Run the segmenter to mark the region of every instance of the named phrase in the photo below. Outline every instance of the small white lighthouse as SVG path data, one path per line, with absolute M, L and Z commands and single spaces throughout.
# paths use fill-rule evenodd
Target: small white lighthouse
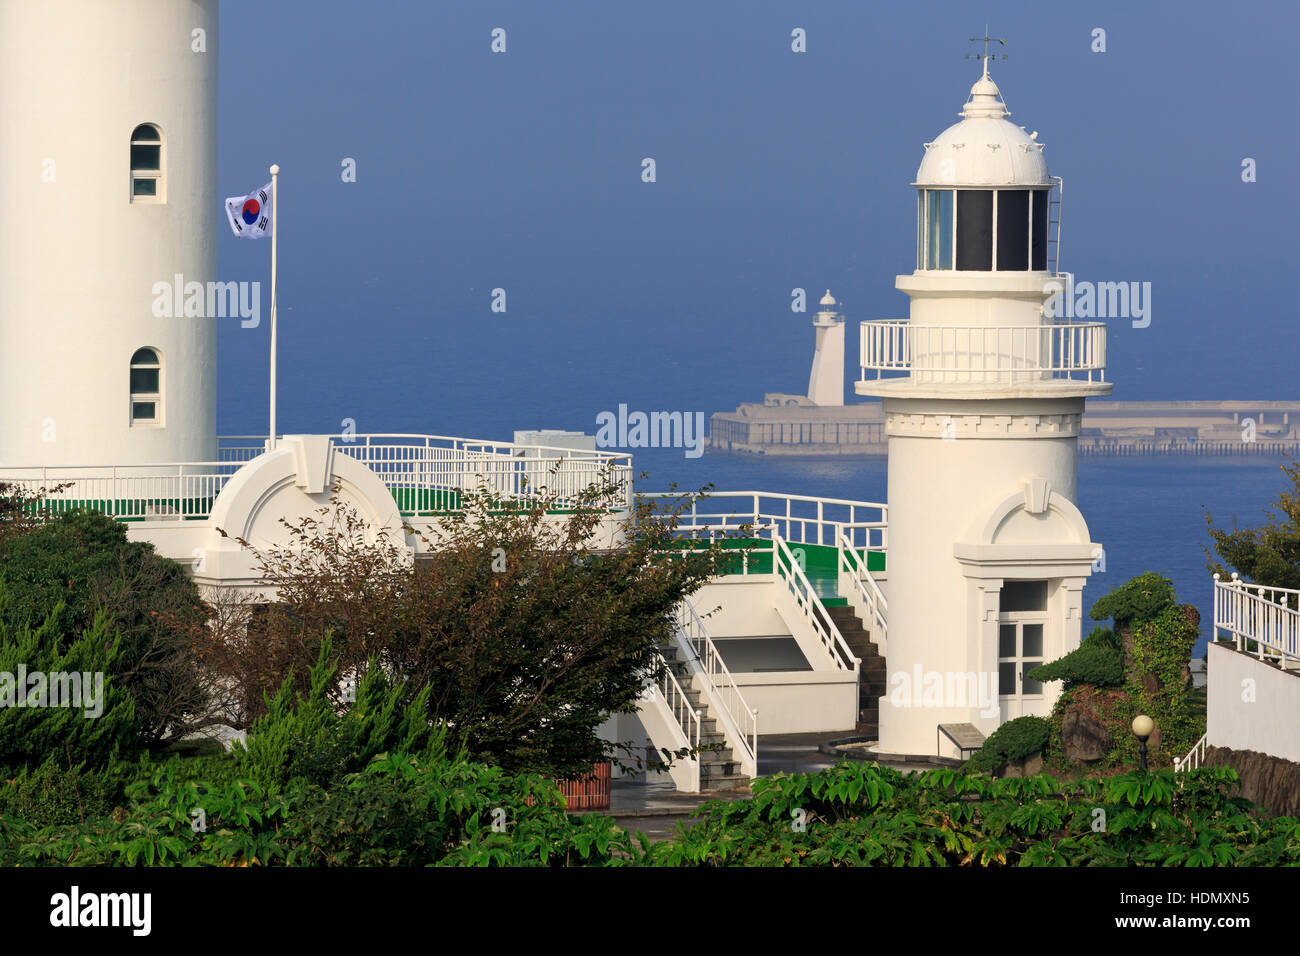
M 38 0 L 1 0 L 0 5 L 0 112 L 5 147 L 0 152 L 0 386 L 0 464 L 27 466 L 211 461 L 215 457 L 216 319 L 206 317 L 158 308 L 181 296 L 159 295 L 160 286 L 200 288 L 215 280 L 220 208 L 216 181 L 218 0 Z
M 820 301 L 821 309 L 816 315 L 813 322 L 816 332 L 816 346 L 809 383 L 808 398 L 817 406 L 844 406 L 844 316 L 835 311 L 837 303 L 828 290 Z
M 895 281 L 911 299 L 910 320 L 862 322 L 860 395 L 882 397 L 887 426 L 889 504 L 887 685 L 880 703 L 880 752 L 956 755 L 938 725 L 970 723 L 986 734 L 1016 715 L 1050 713 L 1060 685 L 1035 683 L 1026 673 L 1077 646 L 1081 631 L 1082 590 L 1099 551 L 1077 506 L 1077 444 L 1085 397 L 1110 393 L 1104 378 L 1105 327 L 1099 323 L 1060 324 L 1044 314 L 1044 304 L 1055 289 L 1060 180 L 1050 176 L 1036 135 L 1015 124 L 985 66 L 957 122 L 928 144 L 917 175 L 917 270 Z

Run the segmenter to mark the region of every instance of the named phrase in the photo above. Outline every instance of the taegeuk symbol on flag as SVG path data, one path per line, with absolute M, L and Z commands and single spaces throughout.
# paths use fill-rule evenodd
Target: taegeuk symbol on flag
M 270 235 L 272 231 L 271 221 L 272 187 L 270 183 L 245 197 L 233 197 L 225 200 L 225 209 L 233 232 L 239 238 L 257 239 Z

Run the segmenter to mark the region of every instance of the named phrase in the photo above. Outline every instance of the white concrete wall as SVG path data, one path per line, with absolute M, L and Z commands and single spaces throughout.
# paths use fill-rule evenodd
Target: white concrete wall
M 1300 763 L 1300 675 L 1284 672 L 1253 657 L 1236 651 L 1234 646 L 1211 642 L 1208 647 L 1207 743 L 1211 746 L 1258 752 Z
M 757 710 L 760 735 L 793 733 L 842 732 L 855 730 L 858 707 L 858 689 L 857 676 L 851 672 L 814 672 L 733 674 L 736 683 L 749 706 Z M 760 739 L 760 760 L 763 744 Z
M 775 609 L 772 594 L 774 577 L 770 575 L 742 576 L 733 576 L 704 585 L 691 599 L 696 611 L 700 614 L 711 638 L 787 635 L 792 632 Z M 713 612 L 716 608 L 721 608 L 706 618 L 706 613 Z
M 218 0 L 3 0 L 0 4 L 0 358 L 0 464 L 90 464 L 210 460 L 215 457 L 216 319 L 153 316 L 154 284 L 181 274 L 186 282 L 215 280 L 218 231 L 224 228 L 216 177 Z M 162 131 L 165 203 L 130 202 L 130 137 L 136 125 L 153 122 Z M 140 347 L 153 347 L 162 355 L 163 425 L 129 425 L 129 361 Z M 206 53 L 191 50 L 194 29 L 205 30 Z

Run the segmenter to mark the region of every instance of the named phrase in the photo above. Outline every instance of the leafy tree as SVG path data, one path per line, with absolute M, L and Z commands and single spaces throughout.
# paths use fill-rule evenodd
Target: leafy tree
M 14 633 L 49 621 L 47 633 L 71 644 L 102 616 L 105 632 L 120 639 L 121 649 L 114 661 L 114 683 L 132 696 L 142 738 L 148 745 L 208 723 L 209 690 L 193 642 L 206 626 L 209 611 L 180 565 L 156 554 L 151 544 L 127 541 L 125 526 L 97 512 L 74 510 L 48 519 L 0 543 L 0 576 L 7 598 L 2 611 L 4 621 Z
M 50 518 L 52 505 L 47 497 L 71 486 L 67 483 L 30 490 L 22 485 L 8 482 L 0 482 L 0 548 L 12 538 L 27 534 Z
M 367 672 L 373 660 L 412 694 L 427 688 L 427 716 L 447 728 L 449 746 L 512 772 L 542 772 L 565 778 L 589 773 L 593 762 L 618 754 L 595 733 L 611 712 L 635 712 L 646 681 L 658 668 L 658 648 L 670 635 L 679 602 L 713 576 L 723 556 L 722 541 L 700 548 L 681 549 L 674 533 L 681 512 L 696 496 L 684 495 L 664 508 L 640 499 L 627 514 L 623 488 L 605 475 L 574 495 L 538 488 L 525 500 L 503 500 L 484 487 L 462 495 L 459 509 L 441 516 L 426 556 L 413 563 L 404 544 L 375 533 L 337 498 L 317 514 L 290 527 L 292 547 L 256 552 L 265 585 L 274 588 L 278 597 L 241 632 L 221 635 L 211 653 L 242 687 L 247 718 L 259 715 L 259 701 L 288 677 L 299 695 L 308 693 L 308 674 L 329 634 L 339 674 L 347 678 Z M 341 682 L 326 691 L 338 701 Z
M 1218 573 L 1226 579 L 1233 570 L 1248 581 L 1291 589 L 1300 589 L 1300 462 L 1289 460 L 1280 467 L 1291 486 L 1280 493 L 1275 503 L 1276 511 L 1266 511 L 1267 522 L 1259 527 L 1225 529 L 1216 527 L 1208 510 L 1205 515 L 1207 526 L 1218 560 L 1206 548 L 1207 567 L 1211 573 Z

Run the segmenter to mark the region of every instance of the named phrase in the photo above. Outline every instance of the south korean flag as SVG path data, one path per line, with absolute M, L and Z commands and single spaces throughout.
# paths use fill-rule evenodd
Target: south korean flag
M 233 197 L 225 200 L 225 207 L 231 228 L 238 238 L 257 239 L 271 235 L 272 194 L 272 185 L 269 183 L 260 189 L 244 197 Z

